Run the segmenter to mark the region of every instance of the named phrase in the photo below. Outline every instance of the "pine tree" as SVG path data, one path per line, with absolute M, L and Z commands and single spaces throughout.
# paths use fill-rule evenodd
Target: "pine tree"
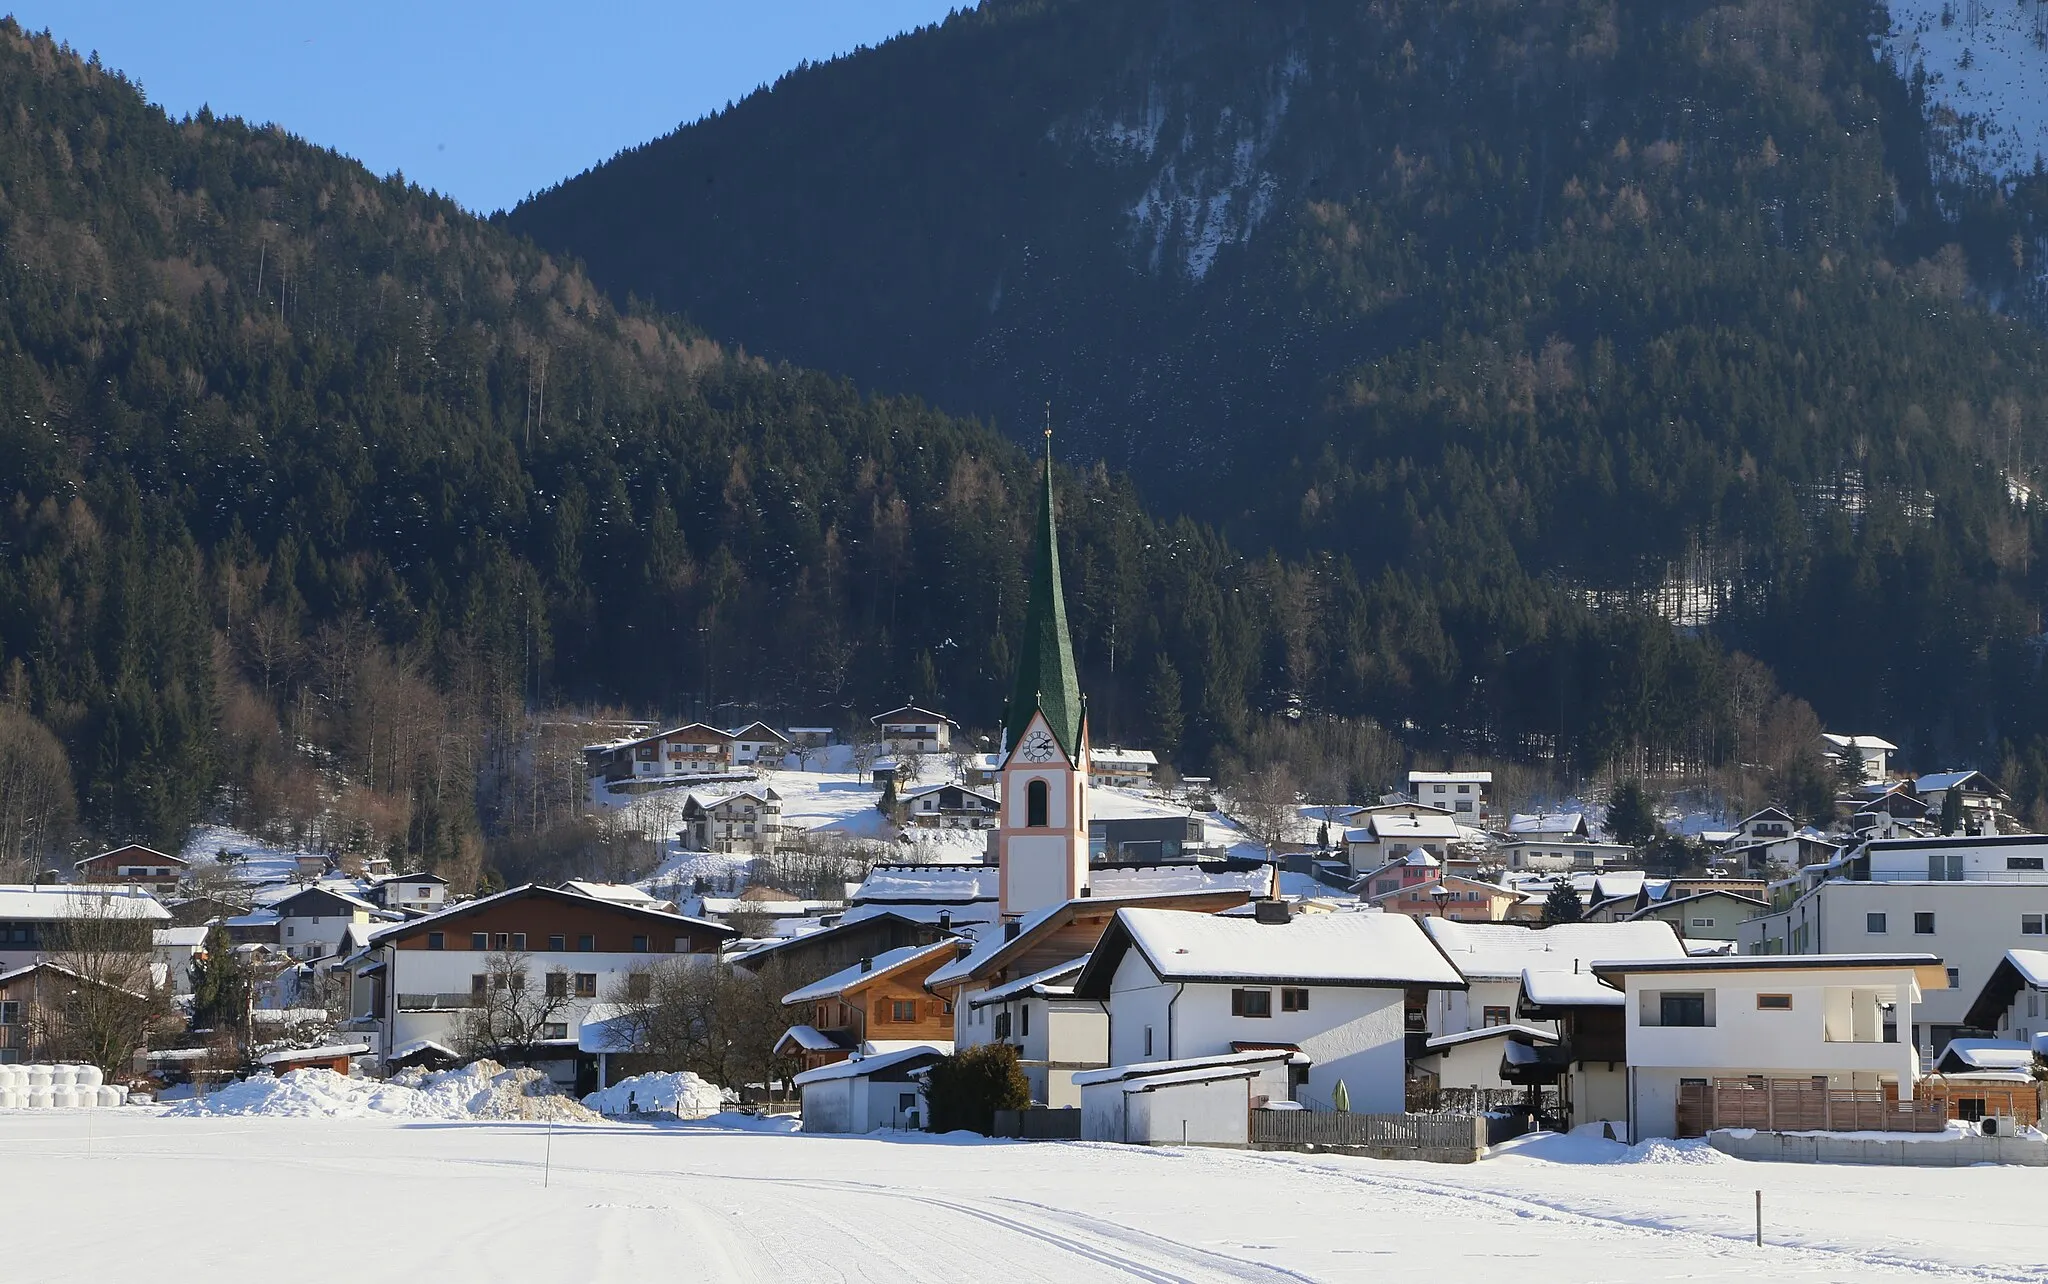
M 1157 658 L 1146 692 L 1146 711 L 1152 727 L 1152 735 L 1156 749 L 1162 756 L 1170 755 L 1179 747 L 1184 729 L 1184 710 L 1181 678 L 1178 671 L 1163 651 Z
M 192 1023 L 193 1027 L 243 1035 L 252 1001 L 254 977 L 246 961 L 235 949 L 229 933 L 224 926 L 216 924 L 206 933 L 200 953 L 194 957 L 190 970 L 193 994 Z
M 1605 818 L 1605 827 L 1613 841 L 1640 848 L 1654 841 L 1663 830 L 1655 809 L 1639 780 L 1630 779 L 1617 786 L 1610 799 Z
M 1563 878 L 1555 882 L 1545 901 L 1542 913 L 1542 925 L 1547 926 L 1579 922 L 1584 918 L 1584 906 L 1581 896 L 1569 878 Z
M 1945 835 L 1954 835 L 1960 832 L 1964 827 L 1961 789 L 1952 787 L 1944 791 L 1940 812 L 1941 832 Z

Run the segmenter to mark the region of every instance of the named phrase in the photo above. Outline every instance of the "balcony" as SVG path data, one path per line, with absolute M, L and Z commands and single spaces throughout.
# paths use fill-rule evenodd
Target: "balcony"
M 475 1005 L 475 997 L 467 991 L 455 993 L 401 993 L 397 996 L 399 1012 L 442 1011 L 454 1011 L 467 1009 Z

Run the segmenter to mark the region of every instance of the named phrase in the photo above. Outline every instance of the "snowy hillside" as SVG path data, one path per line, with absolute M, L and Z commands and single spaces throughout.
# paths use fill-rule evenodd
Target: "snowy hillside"
M 1929 117 L 1954 161 L 1979 174 L 2008 177 L 2032 172 L 2048 160 L 2048 46 L 2042 39 L 2048 8 L 2035 0 L 1889 0 L 1892 25 L 1885 51 L 1905 77 L 1924 69 Z

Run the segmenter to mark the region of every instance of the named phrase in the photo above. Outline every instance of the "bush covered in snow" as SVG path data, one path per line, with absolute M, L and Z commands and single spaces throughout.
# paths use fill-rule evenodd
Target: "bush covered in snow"
M 630 1077 L 583 1098 L 583 1105 L 604 1115 L 618 1116 L 634 1113 L 657 1113 L 678 1115 L 685 1118 L 700 1118 L 718 1111 L 724 1103 L 724 1094 L 721 1089 L 695 1073 L 686 1071 L 649 1073 Z

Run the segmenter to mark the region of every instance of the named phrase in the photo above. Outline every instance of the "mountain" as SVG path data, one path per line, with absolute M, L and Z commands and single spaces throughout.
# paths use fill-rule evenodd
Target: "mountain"
M 1032 433 L 1051 402 L 1067 454 L 1128 469 L 1152 504 L 1219 524 L 1240 546 L 1349 561 L 1366 585 L 1394 576 L 1438 637 L 1444 678 L 1425 719 L 1536 747 L 1602 660 L 1553 644 L 1579 605 L 1644 612 L 1762 659 L 1836 724 L 1883 731 L 1919 762 L 2042 763 L 2040 480 L 2048 346 L 2017 314 L 2038 316 L 2048 182 L 2015 160 L 2034 126 L 2018 116 L 1997 148 L 1950 147 L 1989 128 L 1955 92 L 1958 68 L 1928 65 L 1950 20 L 1838 0 L 1631 6 L 1608 0 L 1356 4 L 1346 0 L 990 0 L 937 26 L 787 78 L 718 115 L 627 152 L 520 205 L 504 221 L 581 263 L 613 298 L 654 300 L 723 339 Z M 2000 0 L 1975 0 L 1951 19 L 1989 32 Z

